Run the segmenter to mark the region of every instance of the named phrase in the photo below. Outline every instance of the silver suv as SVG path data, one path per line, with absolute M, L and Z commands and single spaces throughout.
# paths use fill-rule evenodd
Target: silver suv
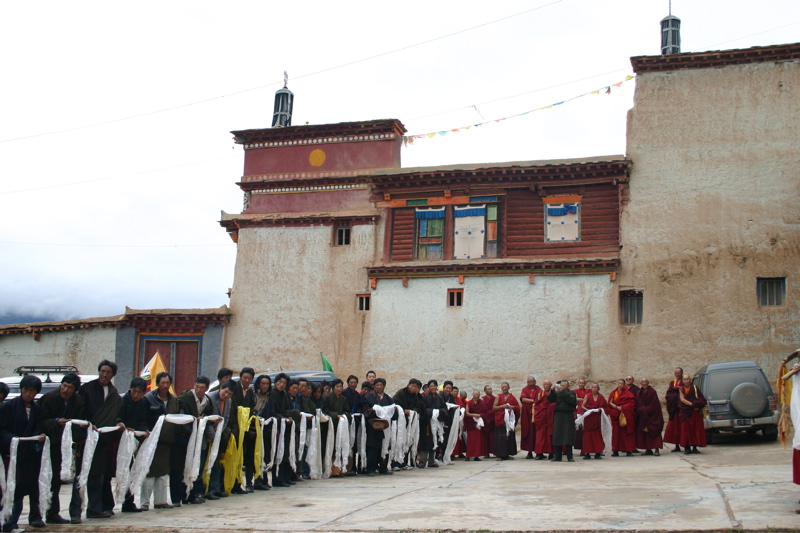
M 6 383 L 10 390 L 6 400 L 10 400 L 20 395 L 19 383 L 24 375 L 35 375 L 41 379 L 42 383 L 42 391 L 35 397 L 38 399 L 44 394 L 60 387 L 61 380 L 65 374 L 70 373 L 78 374 L 82 384 L 98 378 L 97 375 L 82 375 L 75 366 L 55 366 L 34 365 L 30 366 L 22 366 L 15 369 L 16 376 L 0 378 L 0 382 Z
M 772 442 L 778 435 L 777 427 L 780 415 L 777 409 L 776 398 L 771 388 L 770 383 L 757 363 L 749 361 L 709 364 L 698 370 L 693 379 L 693 383 L 702 393 L 708 401 L 708 412 L 704 420 L 707 440 L 710 445 L 713 440 L 713 435 L 723 432 L 728 432 L 753 434 L 760 430 L 764 439 Z

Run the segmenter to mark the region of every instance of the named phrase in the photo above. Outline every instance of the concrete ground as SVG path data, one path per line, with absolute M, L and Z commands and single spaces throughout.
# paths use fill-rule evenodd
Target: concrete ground
M 133 514 L 118 513 L 109 519 L 84 519 L 83 525 L 47 526 L 51 531 L 192 531 L 199 530 L 318 531 L 441 530 L 489 531 L 534 531 L 681 530 L 692 531 L 800 529 L 800 516 L 793 511 L 799 508 L 800 488 L 791 481 L 791 449 L 785 449 L 778 443 L 763 443 L 758 436 L 735 435 L 721 437 L 722 442 L 703 449 L 701 455 L 682 455 L 664 449 L 662 457 L 640 456 L 584 461 L 578 456 L 575 463 L 525 460 L 523 451 L 512 461 L 484 460 L 480 462 L 456 461 L 453 465 L 371 477 L 362 476 L 302 482 L 290 488 L 278 488 L 175 509 Z M 65 488 L 61 500 L 66 508 L 69 492 Z

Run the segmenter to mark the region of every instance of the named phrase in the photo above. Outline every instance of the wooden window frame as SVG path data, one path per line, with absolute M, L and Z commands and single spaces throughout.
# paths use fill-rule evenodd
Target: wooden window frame
M 357 294 L 356 305 L 356 310 L 360 312 L 369 312 L 371 308 L 371 293 L 363 293 L 361 294 Z
M 349 221 L 344 221 L 333 224 L 332 232 L 332 245 L 338 247 L 350 246 L 352 237 L 352 223 Z M 340 237 L 340 230 L 343 230 L 342 234 L 345 238 L 341 240 L 347 242 L 340 242 L 339 235 Z
M 620 290 L 619 295 L 620 323 L 625 326 L 637 326 L 642 324 L 643 312 L 643 290 L 629 289 L 627 290 Z
M 464 297 L 464 290 L 459 288 L 460 289 L 448 289 L 447 294 L 447 307 L 463 307 Z
M 780 307 L 785 305 L 786 301 L 786 277 L 764 277 L 762 278 L 757 278 L 757 297 L 759 307 Z

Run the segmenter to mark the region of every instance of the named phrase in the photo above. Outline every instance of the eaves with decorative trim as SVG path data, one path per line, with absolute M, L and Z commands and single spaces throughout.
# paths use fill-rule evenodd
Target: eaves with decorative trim
M 402 123 L 395 119 L 384 119 L 372 121 L 293 126 L 281 128 L 272 128 L 232 131 L 236 144 L 243 144 L 246 149 L 342 142 L 382 141 L 399 139 L 407 131 Z
M 373 176 L 371 180 L 376 188 L 383 192 L 434 187 L 446 187 L 469 185 L 488 185 L 500 187 L 541 187 L 587 185 L 612 182 L 616 183 L 627 182 L 631 161 L 625 159 L 605 162 L 534 166 L 505 166 L 469 169 L 413 171 L 381 174 Z
M 618 273 L 620 266 L 619 258 L 603 259 L 549 260 L 501 262 L 469 262 L 454 264 L 427 263 L 416 265 L 385 266 L 367 267 L 368 278 L 377 279 L 422 278 L 460 276 L 497 276 L 520 275 L 559 275 L 592 274 L 607 274 Z
M 241 182 L 236 183 L 241 187 L 249 186 L 260 183 L 291 182 L 295 181 L 300 182 L 307 183 L 311 181 L 317 181 L 340 182 L 344 180 L 353 181 L 353 178 L 372 175 L 373 171 L 369 169 L 361 170 L 326 171 L 314 172 L 287 173 L 273 174 L 266 174 L 243 176 Z
M 379 215 L 316 215 L 298 216 L 282 215 L 241 218 L 235 217 L 228 217 L 220 221 L 220 225 L 231 232 L 244 228 L 275 227 L 298 227 L 331 226 L 345 221 L 352 225 L 371 225 L 377 222 Z
M 251 194 L 270 194 L 287 193 L 310 192 L 318 192 L 323 191 L 328 192 L 341 190 L 365 189 L 368 187 L 364 184 L 338 184 L 334 185 L 317 185 L 307 186 L 285 187 L 276 187 L 256 189 L 250 189 Z
M 652 56 L 637 56 L 630 59 L 634 72 L 638 74 L 688 69 L 722 68 L 726 66 L 758 63 L 796 60 L 800 59 L 800 43 L 794 43 L 761 47 L 757 47 L 696 53 L 686 53 Z

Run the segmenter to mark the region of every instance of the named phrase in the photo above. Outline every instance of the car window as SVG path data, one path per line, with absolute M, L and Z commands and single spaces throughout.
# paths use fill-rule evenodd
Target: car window
M 716 400 L 729 399 L 731 391 L 738 385 L 745 382 L 754 383 L 765 389 L 766 384 L 762 373 L 757 369 L 736 369 L 736 370 L 721 372 L 713 372 L 706 375 L 705 386 L 706 395 Z

